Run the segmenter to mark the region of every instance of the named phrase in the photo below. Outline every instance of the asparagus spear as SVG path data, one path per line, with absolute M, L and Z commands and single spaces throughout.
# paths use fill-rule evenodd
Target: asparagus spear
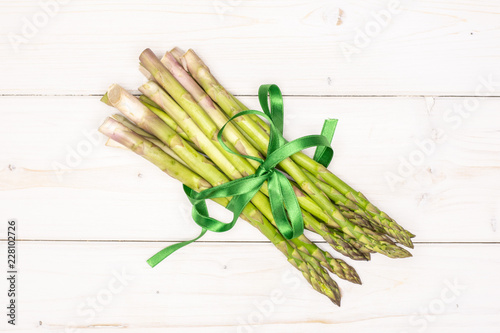
M 409 252 L 389 243 L 378 241 L 371 236 L 364 233 L 362 229 L 345 219 L 342 215 L 329 200 L 304 174 L 301 168 L 290 159 L 286 159 L 279 164 L 299 185 L 302 190 L 306 193 L 324 210 L 337 222 L 344 233 L 356 239 L 364 244 L 367 248 L 394 258 L 410 256 Z M 221 85 L 217 82 L 208 69 L 192 50 L 189 50 L 183 57 L 191 74 L 213 100 L 230 116 L 232 116 L 241 111 L 240 107 Z M 264 131 L 253 121 L 248 117 L 242 116 L 240 121 L 237 123 L 243 131 L 252 136 L 259 146 L 257 147 L 264 155 L 268 144 L 269 139 Z
M 159 148 L 133 131 L 112 118 L 107 118 L 103 124 L 99 129 L 102 133 L 147 159 L 170 175 L 196 191 L 201 191 L 211 187 L 209 183 L 201 177 L 173 159 Z M 308 255 L 304 252 L 300 253 L 281 236 L 277 231 L 260 213 L 253 205 L 249 204 L 242 213 L 242 217 L 256 227 L 291 261 L 293 265 L 299 269 L 315 289 L 329 297 L 335 304 L 340 305 L 340 293 L 338 286 L 316 262 L 314 258 Z M 226 198 L 219 198 L 213 200 L 226 207 L 229 202 Z

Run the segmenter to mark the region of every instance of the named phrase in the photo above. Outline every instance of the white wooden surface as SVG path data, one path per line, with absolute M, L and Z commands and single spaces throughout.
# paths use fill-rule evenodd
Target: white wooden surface
M 14 329 L 1 319 L 0 330 L 63 332 L 87 331 L 164 332 L 426 332 L 499 332 L 500 310 L 497 277 L 500 272 L 500 238 L 497 230 L 500 211 L 500 142 L 499 3 L 495 1 L 401 1 L 397 14 L 355 54 L 347 58 L 341 48 L 355 43 L 356 33 L 377 22 L 372 15 L 388 8 L 388 1 L 190 1 L 72 1 L 60 5 L 53 16 L 15 51 L 9 39 L 43 11 L 41 2 L 24 1 L 0 1 L 1 68 L 0 87 L 0 188 L 1 257 L 5 260 L 5 232 L 7 218 L 18 219 L 20 267 L 18 324 Z M 255 93 L 260 83 L 278 82 L 285 95 L 286 135 L 291 138 L 320 131 L 324 117 L 340 118 L 334 144 L 336 154 L 331 169 L 418 235 L 413 259 L 391 260 L 377 256 L 369 263 L 353 263 L 364 283 L 362 287 L 341 282 L 343 305 L 339 309 L 311 289 L 259 233 L 242 221 L 230 233 L 206 235 L 203 242 L 187 247 L 153 270 L 144 261 L 168 242 L 191 238 L 199 232 L 189 217 L 189 206 L 178 184 L 140 158 L 125 151 L 105 147 L 93 131 L 112 110 L 97 100 L 110 83 L 117 82 L 133 91 L 143 79 L 136 69 L 139 53 L 147 46 L 159 53 L 176 45 L 197 50 L 219 78 L 248 104 L 257 108 Z M 114 282 L 115 292 L 101 309 L 91 312 L 88 301 L 108 295 Z M 113 280 L 124 271 L 134 278 L 117 284 Z M 274 293 L 283 296 L 269 308 Z M 6 282 L 2 279 L 0 295 L 5 295 Z

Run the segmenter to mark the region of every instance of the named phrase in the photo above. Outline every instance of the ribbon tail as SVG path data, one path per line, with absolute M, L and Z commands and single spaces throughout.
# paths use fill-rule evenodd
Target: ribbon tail
M 276 225 L 280 233 L 287 239 L 292 239 L 301 235 L 304 230 L 304 224 L 301 209 L 292 186 L 287 178 L 282 174 L 277 171 L 276 172 L 269 181 L 270 202 L 273 215 Z
M 185 246 L 190 244 L 201 238 L 207 231 L 207 229 L 203 228 L 202 231 L 199 236 L 191 240 L 178 243 L 172 245 L 165 248 L 157 253 L 147 260 L 147 263 L 152 267 L 154 267 L 173 253 L 178 250 Z
M 328 167 L 333 157 L 333 149 L 330 147 L 322 146 L 318 146 L 315 151 L 313 159 L 317 162 L 323 165 L 323 166 Z M 335 132 L 338 121 L 337 119 L 327 119 L 324 123 L 322 128 L 321 135 L 327 138 L 328 142 L 331 144 L 332 139 Z

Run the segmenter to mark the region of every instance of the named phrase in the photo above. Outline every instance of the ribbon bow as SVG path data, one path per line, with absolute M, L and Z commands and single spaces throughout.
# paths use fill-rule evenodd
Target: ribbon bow
M 192 214 L 193 219 L 202 229 L 201 235 L 192 240 L 182 242 L 169 246 L 152 256 L 147 262 L 151 267 L 155 266 L 175 251 L 201 238 L 209 230 L 215 232 L 224 232 L 230 230 L 234 225 L 244 209 L 264 183 L 268 180 L 268 189 L 272 213 L 277 227 L 281 234 L 288 240 L 299 236 L 303 233 L 304 227 L 303 219 L 300 207 L 292 186 L 286 176 L 274 167 L 282 161 L 294 154 L 308 148 L 317 146 L 313 159 L 327 167 L 333 156 L 333 150 L 330 146 L 338 119 L 327 119 L 324 124 L 321 135 L 308 135 L 287 143 L 283 136 L 283 123 L 284 117 L 282 95 L 278 85 L 260 85 L 259 92 L 259 99 L 263 112 L 252 110 L 243 111 L 230 118 L 218 133 L 218 141 L 224 149 L 233 154 L 260 162 L 261 164 L 254 174 L 205 190 L 199 193 L 184 185 L 184 191 L 193 205 Z M 222 140 L 222 134 L 226 125 L 237 117 L 251 114 L 256 114 L 268 120 L 270 125 L 270 136 L 268 148 L 266 160 L 257 157 L 238 154 L 227 147 Z M 222 222 L 209 216 L 205 200 L 213 198 L 226 198 L 233 197 L 226 208 L 233 213 L 233 220 L 229 223 Z M 268 102 L 269 95 L 270 109 Z

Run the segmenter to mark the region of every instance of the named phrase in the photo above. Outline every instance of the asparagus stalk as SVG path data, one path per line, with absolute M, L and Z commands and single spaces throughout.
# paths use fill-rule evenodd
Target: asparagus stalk
M 174 47 L 170 52 L 172 55 L 181 66 L 182 66 L 182 57 L 185 52 L 181 49 L 177 47 Z M 182 68 L 186 69 L 185 67 Z
M 99 129 L 102 133 L 140 155 L 159 167 L 165 172 L 196 191 L 201 191 L 211 187 L 209 183 L 201 177 L 173 159 L 159 148 L 133 131 L 112 118 L 107 118 L 103 124 Z M 280 235 L 277 231 L 260 213 L 253 205 L 249 204 L 243 211 L 242 217 L 260 230 L 288 259 L 291 263 L 301 271 L 306 278 L 316 290 L 328 296 L 335 304 L 340 305 L 340 292 L 337 285 L 328 275 L 320 265 L 318 265 L 316 260 L 305 252 L 299 252 Z M 229 202 L 226 198 L 219 198 L 213 200 L 226 207 Z
M 279 164 L 299 185 L 302 190 L 306 193 L 326 212 L 337 222 L 344 233 L 356 239 L 364 244 L 367 248 L 394 258 L 410 256 L 409 252 L 386 242 L 381 242 L 368 235 L 360 228 L 344 218 L 342 215 L 329 200 L 304 174 L 301 168 L 290 159 L 286 159 Z M 241 111 L 240 107 L 221 85 L 217 82 L 208 69 L 192 50 L 189 50 L 183 57 L 191 74 L 213 100 L 230 116 L 232 116 Z M 248 117 L 242 116 L 240 121 L 237 123 L 243 131 L 252 136 L 259 146 L 257 147 L 264 155 L 268 144 L 269 139 L 264 131 L 253 121 Z
M 146 96 L 144 95 L 140 95 L 139 98 L 146 106 L 149 105 L 160 110 L 162 108 L 152 100 Z

